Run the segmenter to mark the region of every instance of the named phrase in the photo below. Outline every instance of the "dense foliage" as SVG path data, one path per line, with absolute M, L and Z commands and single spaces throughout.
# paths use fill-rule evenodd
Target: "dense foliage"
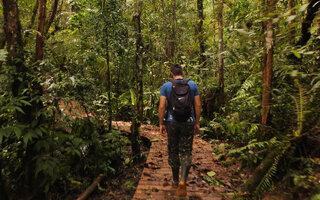
M 44 57 L 36 60 L 36 37 L 39 33 L 37 13 L 39 1 L 24 0 L 18 2 L 19 15 L 15 16 L 21 24 L 22 57 L 16 57 L 6 48 L 11 45 L 8 36 L 3 35 L 10 21 L 6 18 L 5 3 L 15 4 L 14 0 L 4 0 L 1 6 L 0 55 L 0 192 L 4 197 L 35 196 L 47 196 L 51 192 L 61 193 L 81 189 L 100 173 L 111 175 L 115 173 L 118 167 L 125 164 L 124 150 L 131 142 L 123 133 L 111 129 L 112 120 L 130 121 L 137 117 L 136 112 L 140 94 L 137 88 L 139 72 L 136 65 L 141 57 L 143 88 L 143 118 L 138 123 L 158 124 L 157 113 L 160 87 L 169 77 L 169 67 L 171 63 L 181 63 L 186 76 L 197 82 L 201 93 L 203 111 L 201 125 L 205 137 L 211 139 L 223 139 L 229 141 L 228 152 L 220 155 L 221 159 L 234 156 L 246 167 L 253 169 L 263 163 L 267 168 L 256 172 L 253 180 L 249 180 L 246 189 L 257 198 L 272 188 L 272 184 L 283 180 L 286 185 L 310 192 L 309 197 L 319 192 L 319 188 L 313 180 L 313 173 L 319 173 L 319 157 L 320 97 L 320 30 L 319 1 L 270 0 L 266 1 L 238 0 L 195 1 L 169 0 L 132 1 L 108 0 L 47 0 L 44 39 Z M 267 124 L 261 123 L 261 117 L 265 112 L 262 101 L 265 82 L 264 64 L 267 57 L 266 50 L 271 40 L 273 48 L 271 96 Z M 224 88 L 220 84 L 219 56 L 223 56 Z M 272 23 L 273 37 L 268 39 L 268 23 Z M 223 7 L 223 27 L 219 26 L 219 13 Z M 138 36 L 142 37 L 142 54 L 139 56 Z M 137 30 L 134 19 L 140 19 L 141 34 Z M 202 1 L 204 17 L 199 19 L 199 10 Z M 23 62 L 26 70 L 20 70 L 19 59 Z M 223 41 L 217 33 L 223 29 Z M 219 41 L 225 49 L 220 51 Z M 39 185 L 36 189 L 31 185 Z M 52 15 L 53 21 L 49 23 Z

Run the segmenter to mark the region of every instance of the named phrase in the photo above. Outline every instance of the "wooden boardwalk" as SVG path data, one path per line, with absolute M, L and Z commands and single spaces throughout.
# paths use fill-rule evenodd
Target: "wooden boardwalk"
M 180 199 L 201 200 L 199 199 L 208 200 L 219 200 L 232 198 L 222 194 L 227 192 L 228 184 L 222 184 L 219 186 L 209 185 L 210 181 L 203 180 L 207 177 L 207 172 L 213 171 L 217 174 L 223 175 L 223 177 L 229 177 L 227 170 L 215 162 L 212 152 L 211 145 L 205 141 L 197 137 L 195 137 L 193 145 L 193 154 L 192 165 L 187 184 L 187 191 L 188 193 L 186 197 L 178 197 L 175 192 L 171 187 L 172 179 L 171 167 L 168 165 L 167 142 L 166 136 L 160 135 L 158 127 L 147 125 L 143 125 L 141 128 L 141 136 L 147 137 L 152 142 L 145 166 L 142 173 L 140 180 L 133 198 L 135 200 L 161 200 Z M 122 130 L 129 131 L 129 123 L 118 122 L 116 126 Z M 229 182 L 224 180 L 224 183 Z

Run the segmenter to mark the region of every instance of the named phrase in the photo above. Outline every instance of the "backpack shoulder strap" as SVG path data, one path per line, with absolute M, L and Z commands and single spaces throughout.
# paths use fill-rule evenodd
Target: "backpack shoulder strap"
M 184 83 L 186 84 L 187 83 L 191 80 L 189 79 L 184 79 L 183 82 Z

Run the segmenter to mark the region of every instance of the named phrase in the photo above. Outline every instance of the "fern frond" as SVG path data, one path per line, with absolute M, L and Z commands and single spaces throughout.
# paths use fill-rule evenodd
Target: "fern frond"
M 270 168 L 269 168 L 267 172 L 262 179 L 259 184 L 256 188 L 254 194 L 255 196 L 259 198 L 267 191 L 271 189 L 272 189 L 273 185 L 273 178 L 275 175 L 277 171 L 278 164 L 281 156 L 283 155 L 281 154 L 274 158 L 274 161 Z
M 240 99 L 243 99 L 249 96 L 249 95 L 247 91 L 251 88 L 255 86 L 257 77 L 255 77 L 257 76 L 253 74 L 251 75 L 242 83 L 241 87 L 237 92 L 236 97 L 230 100 L 233 101 Z
M 290 95 L 294 101 L 295 102 L 297 118 L 297 130 L 294 131 L 294 136 L 297 137 L 301 135 L 301 132 L 303 128 L 304 117 L 307 112 L 305 109 L 308 100 L 307 99 L 306 93 L 307 94 L 306 90 L 303 88 L 298 79 L 295 79 L 295 85 L 297 86 L 298 90 L 298 94 L 299 95 L 295 96 Z
M 275 138 L 270 139 L 272 140 L 257 142 L 252 142 L 245 146 L 238 148 L 232 149 L 228 151 L 227 156 L 229 156 L 233 154 L 239 154 L 246 150 L 253 149 L 265 149 L 270 146 L 272 146 L 280 142 L 275 139 Z

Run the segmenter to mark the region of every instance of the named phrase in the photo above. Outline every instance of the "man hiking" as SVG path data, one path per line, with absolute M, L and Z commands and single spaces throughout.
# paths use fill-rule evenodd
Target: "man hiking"
M 182 67 L 178 64 L 171 65 L 171 72 L 170 74 L 173 79 L 163 85 L 160 92 L 159 119 L 160 133 L 163 134 L 167 131 L 168 141 L 168 153 L 169 157 L 168 162 L 172 169 L 173 181 L 172 186 L 177 189 L 177 194 L 181 196 L 187 196 L 186 183 L 192 160 L 192 152 L 193 134 L 197 133 L 200 129 L 199 122 L 201 110 L 201 105 L 199 91 L 195 82 L 183 78 L 183 72 Z M 181 165 L 181 178 L 179 182 L 179 171 Z M 167 100 L 167 114 L 165 117 L 166 104 Z

